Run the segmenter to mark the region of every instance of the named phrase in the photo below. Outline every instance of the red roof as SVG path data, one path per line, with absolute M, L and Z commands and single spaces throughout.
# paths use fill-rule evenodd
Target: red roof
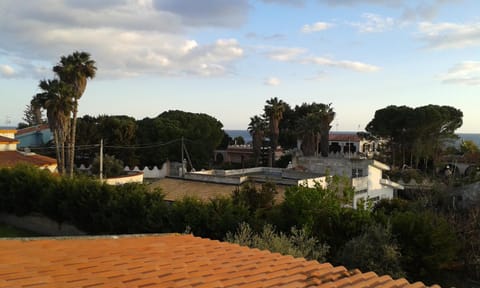
M 329 141 L 348 142 L 359 142 L 360 140 L 359 136 L 358 135 L 353 133 L 351 134 L 338 134 L 332 133 L 330 134 L 329 135 Z
M 25 154 L 18 151 L 0 151 L 0 166 L 5 167 L 11 167 L 17 164 L 22 163 L 26 163 L 31 164 L 42 167 L 57 164 L 56 159 L 49 157 L 41 155 L 31 153 L 29 154 Z
M 0 135 L 0 144 L 18 144 L 19 142 L 18 140 L 3 136 Z
M 234 244 L 199 238 L 188 235 L 169 234 L 148 236 L 142 235 L 99 237 L 86 237 L 51 239 L 51 238 L 0 240 L 0 287 L 162 287 L 427 287 L 421 283 L 410 284 L 406 279 L 393 280 L 390 276 L 379 276 L 373 272 L 363 273 L 357 270 L 349 271 L 343 267 L 334 267 L 328 263 L 321 264 L 317 262 L 239 246 Z

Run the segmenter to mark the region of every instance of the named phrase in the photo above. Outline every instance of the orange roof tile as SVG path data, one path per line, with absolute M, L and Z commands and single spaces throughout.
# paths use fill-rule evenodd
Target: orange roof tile
M 46 130 L 44 129 L 49 129 L 49 125 L 47 124 L 41 124 L 39 125 L 33 126 L 21 129 L 16 132 L 16 136 L 18 136 L 29 133 L 37 131 Z
M 362 273 L 357 270 L 349 271 L 342 267 L 334 267 L 328 263 L 321 264 L 317 262 L 244 247 L 233 244 L 194 237 L 190 235 L 167 234 L 163 235 L 140 235 L 97 237 L 9 239 L 0 240 L 0 287 L 186 287 L 376 287 L 427 287 L 421 283 L 410 284 L 405 279 L 395 280 L 388 276 L 380 277 L 374 273 Z
M 349 142 L 358 142 L 360 141 L 360 137 L 356 134 L 352 133 L 353 134 L 338 134 L 332 133 L 330 134 L 329 135 L 329 141 Z
M 41 155 L 30 153 L 32 154 L 25 154 L 18 151 L 0 151 L 0 167 L 11 167 L 17 164 L 22 163 L 26 163 L 31 164 L 42 167 L 57 164 L 56 159 L 49 157 Z
M 0 135 L 0 144 L 18 144 L 19 142 L 18 140 L 3 136 Z

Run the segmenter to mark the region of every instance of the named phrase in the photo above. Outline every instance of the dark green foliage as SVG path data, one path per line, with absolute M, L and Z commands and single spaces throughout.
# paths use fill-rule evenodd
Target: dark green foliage
M 12 169 L 6 168 L 0 169 L 0 211 L 3 211 L 21 216 L 25 215 L 31 212 L 40 212 L 44 206 L 48 206 L 47 198 L 55 186 L 56 182 L 53 176 L 47 171 L 42 171 L 35 167 L 26 165 L 19 165 Z
M 260 190 L 258 190 L 254 182 L 244 183 L 240 188 L 235 189 L 232 196 L 234 203 L 238 205 L 245 205 L 251 212 L 255 212 L 259 209 L 270 209 L 274 204 L 275 200 L 275 196 L 277 193 L 274 183 L 263 183 Z
M 172 205 L 171 213 L 169 219 L 173 231 L 181 233 L 186 231 L 198 236 L 207 237 L 217 239 L 222 239 L 228 231 L 232 231 L 236 229 L 239 223 L 244 222 L 249 220 L 249 214 L 248 209 L 244 206 L 234 204 L 231 198 L 217 198 L 213 199 L 208 202 L 204 202 L 196 198 L 187 197 L 182 200 L 177 201 Z
M 405 277 L 405 273 L 402 271 L 402 267 L 400 262 L 401 256 L 399 249 L 393 238 L 390 228 L 386 228 L 377 224 L 370 227 L 360 235 L 355 237 L 348 241 L 338 254 L 335 260 L 351 269 L 359 269 L 362 271 L 373 271 L 380 275 L 387 274 L 395 278 Z
M 209 166 L 214 151 L 219 145 L 224 137 L 223 125 L 216 119 L 206 114 L 185 112 L 176 110 L 164 112 L 155 118 L 146 118 L 138 122 L 138 129 L 137 140 L 138 144 L 167 143 L 177 139 L 177 141 L 168 145 L 160 146 L 153 149 L 142 149 L 139 154 L 140 163 L 147 166 L 160 165 L 167 159 L 177 161 L 181 161 L 181 146 L 179 139 L 184 137 L 185 141 L 185 145 L 192 159 L 193 164 L 196 169 Z
M 110 233 L 115 234 L 128 233 L 161 232 L 167 230 L 165 217 L 167 210 L 167 206 L 163 199 L 163 194 L 158 191 L 149 191 L 144 184 L 128 184 L 121 186 L 110 186 L 88 178 L 78 177 L 70 179 L 56 176 L 46 171 L 42 171 L 35 167 L 20 165 L 10 169 L 0 169 L 0 212 L 14 213 L 18 215 L 24 215 L 34 212 L 41 213 L 60 223 L 68 222 L 89 233 L 96 234 Z
M 390 156 L 390 162 L 394 166 L 401 166 L 406 164 L 412 167 L 428 170 L 430 162 L 437 163 L 443 142 L 456 138 L 455 132 L 463 123 L 463 113 L 458 109 L 448 106 L 428 105 L 415 108 L 411 108 L 406 106 L 396 106 L 392 105 L 385 108 L 377 110 L 374 117 L 366 126 L 366 130 L 374 136 L 388 140 Z
M 391 218 L 392 232 L 398 241 L 399 246 L 402 254 L 402 265 L 410 277 L 430 277 L 449 264 L 454 260 L 458 247 L 458 241 L 452 228 L 446 220 L 441 215 L 437 215 L 427 211 L 423 212 L 417 212 L 409 211 L 393 214 Z
M 103 175 L 105 178 L 112 177 L 120 176 L 125 174 L 124 171 L 124 166 L 123 161 L 120 160 L 113 156 L 106 154 L 103 158 Z M 91 172 L 93 175 L 98 176 L 100 171 L 100 159 L 98 155 L 93 161 Z
M 291 255 L 295 257 L 303 257 L 312 260 L 317 260 L 321 262 L 325 262 L 325 256 L 329 250 L 328 245 L 324 244 L 320 244 L 316 238 L 311 236 L 305 228 L 300 230 L 292 227 L 289 234 L 275 231 L 274 227 L 268 224 L 264 225 L 261 231 L 257 233 L 252 230 L 248 224 L 242 223 L 238 228 L 234 234 L 228 233 L 225 240 L 232 243 L 236 243 L 243 246 L 280 253 L 286 255 Z

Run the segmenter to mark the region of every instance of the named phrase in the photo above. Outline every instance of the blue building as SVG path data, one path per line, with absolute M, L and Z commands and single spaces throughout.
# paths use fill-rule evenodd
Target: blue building
M 34 126 L 18 130 L 14 138 L 19 141 L 18 148 L 33 147 L 38 147 L 46 144 L 53 139 L 53 134 L 49 128 L 48 124 L 42 124 Z

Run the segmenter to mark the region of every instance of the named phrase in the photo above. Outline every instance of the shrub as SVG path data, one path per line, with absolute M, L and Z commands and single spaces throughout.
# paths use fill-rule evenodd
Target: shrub
M 345 244 L 338 254 L 337 261 L 351 269 L 357 268 L 363 271 L 373 271 L 380 275 L 388 274 L 396 279 L 405 276 L 400 263 L 401 257 L 399 249 L 392 236 L 390 227 L 389 229 L 377 224 L 371 226 L 359 236 L 353 238 Z
M 275 252 L 296 257 L 303 257 L 312 260 L 317 260 L 321 262 L 325 262 L 325 256 L 329 250 L 328 245 L 323 244 L 319 244 L 318 240 L 310 236 L 309 235 L 306 229 L 297 230 L 294 226 L 290 232 L 290 236 L 281 232 L 276 232 L 273 226 L 268 224 L 264 226 L 260 233 L 255 233 L 247 223 L 241 223 L 235 234 L 227 233 L 226 240 L 227 242 L 236 243 L 240 245 L 263 250 L 268 250 L 275 253 Z

